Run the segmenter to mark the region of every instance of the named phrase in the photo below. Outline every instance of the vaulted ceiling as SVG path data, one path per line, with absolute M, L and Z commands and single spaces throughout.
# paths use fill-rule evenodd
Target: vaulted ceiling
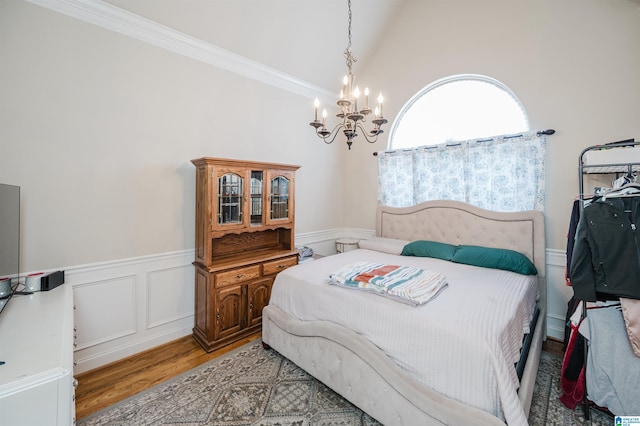
M 151 27 L 163 26 L 170 30 L 170 37 L 175 37 L 177 32 L 204 42 L 198 44 L 198 49 L 214 46 L 219 57 L 219 48 L 276 70 L 280 84 L 286 80 L 296 81 L 295 85 L 309 83 L 313 93 L 317 94 L 319 88 L 325 88 L 325 96 L 338 90 L 346 69 L 343 53 L 348 41 L 348 15 L 347 0 L 70 0 L 81 16 L 85 5 L 90 5 L 97 18 L 105 12 L 109 23 L 113 12 L 121 11 L 135 18 L 136 25 L 140 25 L 139 17 L 152 23 Z M 352 25 L 352 51 L 358 61 L 354 66 L 356 75 L 360 75 L 369 58 L 392 25 L 403 25 L 395 19 L 404 5 L 427 0 L 351 0 L 353 16 Z M 55 4 L 57 9 L 65 9 L 67 0 L 27 0 Z M 121 28 L 129 28 L 129 18 L 116 12 L 117 20 L 124 19 Z M 640 0 L 608 0 L 635 3 L 640 14 Z M 166 35 L 167 31 L 161 31 L 160 40 Z M 106 11 L 100 5 L 112 9 Z M 302 89 L 301 94 L 310 95 Z
M 107 3 L 271 67 L 314 84 L 334 91 L 338 89 L 346 68 L 343 55 L 348 39 L 348 15 L 347 0 L 128 0 L 106 0 Z M 355 66 L 357 72 L 359 65 L 366 62 L 368 56 L 379 41 L 397 11 L 406 0 L 352 0 L 352 51 L 358 62 Z

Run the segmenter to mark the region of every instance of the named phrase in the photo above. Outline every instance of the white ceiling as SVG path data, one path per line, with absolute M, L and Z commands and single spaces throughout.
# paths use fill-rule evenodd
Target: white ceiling
M 340 86 L 346 67 L 343 55 L 348 40 L 347 35 L 348 15 L 347 0 L 105 0 L 110 4 L 238 54 L 309 82 L 334 91 Z M 379 41 L 397 11 L 406 0 L 352 0 L 352 51 L 358 62 L 354 66 L 356 74 Z

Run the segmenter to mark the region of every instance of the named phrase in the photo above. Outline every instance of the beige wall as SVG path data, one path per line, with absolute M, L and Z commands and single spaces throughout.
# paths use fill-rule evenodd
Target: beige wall
M 497 79 L 511 88 L 523 103 L 529 115 L 532 130 L 554 128 L 558 133 L 548 138 L 546 215 L 548 248 L 565 250 L 571 204 L 578 192 L 578 156 L 584 147 L 629 138 L 640 138 L 640 4 L 626 0 L 542 0 L 533 2 L 524 0 L 428 0 L 407 0 L 373 59 L 361 68 L 367 72 L 360 78 L 372 86 L 382 87 L 386 94 L 386 114 L 393 119 L 408 99 L 431 82 L 446 76 L 462 73 L 484 74 Z M 359 144 L 347 157 L 347 183 L 355 190 L 345 193 L 346 226 L 374 227 L 374 218 L 369 212 L 376 203 L 376 161 L 371 152 L 386 149 L 387 138 L 377 145 Z
M 189 160 L 203 156 L 225 157 L 302 165 L 297 176 L 297 233 L 342 227 L 341 181 L 343 147 L 319 142 L 307 124 L 312 118 L 311 100 L 78 20 L 21 0 L 2 0 L 0 8 L 0 182 L 22 186 L 22 271 L 30 271 L 72 266 L 184 250 L 193 248 L 195 170 Z
M 310 100 L 20 0 L 3 0 L 0 9 L 0 181 L 22 187 L 22 270 L 28 271 L 62 267 L 189 249 L 193 246 L 194 170 L 189 160 L 203 155 L 300 164 L 297 183 L 297 234 L 346 227 L 373 229 L 376 200 L 376 159 L 371 154 L 386 147 L 388 133 L 374 146 L 358 140 L 350 152 L 342 142 L 327 146 L 316 138 L 307 124 L 311 117 Z M 484 0 L 406 0 L 370 62 L 359 61 L 354 69 L 360 81 L 385 92 L 385 115 L 393 119 L 407 99 L 435 79 L 458 73 L 477 73 L 494 77 L 509 86 L 526 106 L 533 129 L 556 128 L 557 134 L 549 138 L 547 184 L 547 247 L 563 250 L 571 202 L 577 193 L 577 156 L 585 146 L 632 137 L 640 138 L 640 4 L 627 0 Z

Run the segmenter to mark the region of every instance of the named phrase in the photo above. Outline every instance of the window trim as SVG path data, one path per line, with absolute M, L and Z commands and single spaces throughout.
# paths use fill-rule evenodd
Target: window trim
M 524 117 L 527 128 L 524 132 L 531 130 L 529 116 L 523 104 L 513 91 L 507 86 L 501 82 L 491 77 L 479 74 L 457 74 L 438 79 L 424 87 L 411 97 L 403 106 L 393 122 L 391 127 L 387 145 L 388 150 L 397 149 L 393 147 L 394 133 L 405 115 L 413 105 L 418 100 L 429 92 L 441 86 L 458 81 L 469 80 L 479 81 L 491 84 L 504 91 L 512 97 L 522 112 Z M 401 149 L 412 149 L 406 147 Z

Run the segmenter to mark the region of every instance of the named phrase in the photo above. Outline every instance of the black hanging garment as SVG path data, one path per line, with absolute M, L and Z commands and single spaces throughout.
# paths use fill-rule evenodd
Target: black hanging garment
M 565 278 L 567 286 L 571 286 L 571 275 L 570 268 L 573 255 L 574 244 L 577 231 L 578 224 L 580 219 L 580 204 L 584 201 L 578 199 L 573 202 L 569 225 L 568 234 L 567 232 L 566 265 Z
M 640 231 L 635 228 L 640 225 L 640 196 L 598 198 L 584 208 L 578 224 L 571 262 L 570 275 L 575 297 L 579 300 L 592 301 L 607 299 L 607 295 L 636 299 L 640 299 Z

